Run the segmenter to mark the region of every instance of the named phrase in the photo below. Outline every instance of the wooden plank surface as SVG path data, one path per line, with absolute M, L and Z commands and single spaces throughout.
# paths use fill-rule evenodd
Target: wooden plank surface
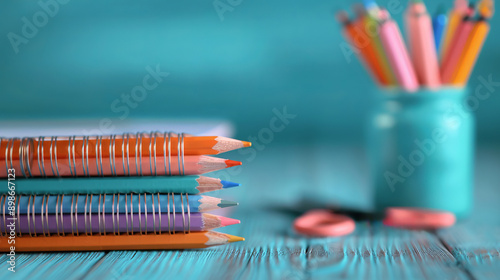
M 85 276 L 91 267 L 95 265 L 100 259 L 104 257 L 105 253 L 101 252 L 74 252 L 72 253 L 49 253 L 27 254 L 16 254 L 16 265 L 14 273 L 8 271 L 7 256 L 3 254 L 0 258 L 0 261 L 2 265 L 2 269 L 0 271 L 0 279 L 79 279 Z
M 202 278 L 207 279 L 432 279 L 491 279 L 500 274 L 499 268 L 500 228 L 499 206 L 500 190 L 496 185 L 500 180 L 500 149 L 482 150 L 478 153 L 476 196 L 476 211 L 471 219 L 450 229 L 434 232 L 401 230 L 383 226 L 379 221 L 358 220 L 355 232 L 350 236 L 339 238 L 306 238 L 295 233 L 291 227 L 294 218 L 310 208 L 321 207 L 341 207 L 369 209 L 371 193 L 366 175 L 366 168 L 362 150 L 355 147 L 314 146 L 306 147 L 291 144 L 287 146 L 268 146 L 265 151 L 257 152 L 254 160 L 248 161 L 238 152 L 223 156 L 246 162 L 243 169 L 215 174 L 244 184 L 241 188 L 217 192 L 212 195 L 240 201 L 240 206 L 222 213 L 241 220 L 243 224 L 227 227 L 224 232 L 246 237 L 246 241 L 222 247 L 217 247 L 204 250 L 180 251 L 128 252 L 48 254 L 18 254 L 18 272 L 14 276 L 4 269 L 0 270 L 0 279 L 51 279 L 60 279 L 61 274 L 66 279 L 112 279 L 163 278 L 173 274 L 176 279 Z M 0 261 L 5 264 L 6 256 L 0 256 Z
M 464 268 L 470 274 L 471 278 L 478 279 L 500 279 L 500 189 L 499 185 L 500 181 L 500 149 L 487 148 L 478 151 L 479 155 L 476 167 L 476 186 L 479 186 L 475 190 L 475 209 L 473 214 L 468 220 L 449 229 L 439 230 L 438 235 L 456 259 L 460 266 Z
M 323 278 L 336 279 L 468 279 L 467 275 L 456 266 L 456 260 L 452 255 L 433 234 L 423 231 L 412 231 L 396 229 L 384 226 L 379 222 L 358 222 L 356 232 L 348 237 L 332 239 L 312 239 L 310 246 L 312 251 L 308 260 L 309 273 L 313 279 Z

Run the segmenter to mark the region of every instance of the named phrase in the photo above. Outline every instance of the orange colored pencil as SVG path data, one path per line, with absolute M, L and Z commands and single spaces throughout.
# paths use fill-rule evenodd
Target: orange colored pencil
M 373 42 L 373 45 L 375 49 L 377 58 L 382 70 L 383 74 L 385 78 L 388 82 L 387 86 L 397 86 L 397 80 L 392 70 L 387 56 L 384 50 L 383 45 L 381 41 L 380 36 L 377 31 L 377 34 L 372 38 Z M 371 15 L 367 14 L 364 18 L 363 22 L 366 27 L 371 26 L 378 26 L 377 18 Z
M 170 162 L 170 169 L 174 168 L 173 164 L 174 160 L 182 169 L 183 157 L 179 165 L 178 153 L 179 147 L 185 156 L 197 156 L 205 154 L 217 154 L 241 148 L 251 146 L 250 142 L 241 141 L 223 137 L 201 137 L 185 136 L 179 145 L 179 137 L 168 138 L 163 134 L 142 134 L 144 135 L 89 137 L 63 137 L 17 138 L 0 138 L 0 177 L 7 177 L 7 168 L 16 168 L 17 175 L 25 175 L 26 177 L 37 176 L 32 174 L 24 174 L 26 170 L 47 174 L 64 172 L 68 176 L 74 176 L 73 172 L 83 172 L 81 167 L 92 168 L 96 167 L 97 176 L 118 174 L 101 174 L 104 169 L 114 165 L 115 169 L 136 166 L 138 161 L 138 167 L 144 166 L 140 163 L 145 160 L 148 164 L 140 169 L 148 169 L 152 166 L 166 165 Z M 236 162 L 225 162 L 232 166 L 240 164 Z M 85 175 L 90 175 L 88 169 Z
M 15 238 L 15 243 L 9 244 L 7 237 L 0 237 L 0 252 L 47 252 L 70 251 L 99 251 L 122 250 L 156 250 L 204 248 L 214 246 L 222 245 L 234 242 L 243 241 L 244 238 L 227 234 L 209 231 L 203 232 L 194 232 L 186 234 L 161 234 L 111 235 L 63 236 L 40 236 L 36 237 L 24 236 Z
M 378 60 L 376 51 L 373 40 L 367 33 L 363 24 L 363 20 L 360 19 L 354 22 L 350 21 L 346 13 L 345 12 L 341 12 L 336 15 L 338 21 L 344 25 L 344 35 L 349 42 L 359 51 L 359 57 L 361 61 L 372 75 L 378 84 L 383 85 L 389 85 L 390 81 L 385 76 L 382 68 Z
M 372 19 L 362 4 L 359 5 L 355 5 L 354 9 L 357 15 L 357 19 L 353 23 L 360 31 L 365 38 L 367 38 L 366 49 L 367 55 L 369 55 L 371 60 L 373 60 L 374 68 L 380 76 L 380 80 L 383 86 L 387 86 L 396 85 L 397 81 L 392 73 L 387 59 L 383 50 L 382 44 L 380 40 L 378 32 L 373 32 L 373 34 L 368 30 L 373 29 L 373 25 L 379 25 L 373 17 Z
M 115 156 L 122 156 L 122 151 L 129 152 L 129 156 L 135 156 L 136 148 L 138 153 L 147 154 L 155 149 L 157 155 L 163 155 L 164 152 L 168 153 L 168 149 L 170 146 L 170 155 L 178 155 L 178 139 L 177 134 L 169 139 L 168 135 L 144 133 L 144 134 L 117 135 L 115 138 L 110 135 L 100 137 L 94 136 L 90 136 L 87 141 L 83 136 L 73 137 L 55 137 L 29 138 L 32 143 L 31 149 L 36 152 L 43 147 L 45 156 L 49 157 L 52 144 L 52 150 L 57 151 L 58 158 L 64 158 L 68 157 L 68 147 L 75 150 L 77 154 L 82 152 L 82 146 L 88 147 L 88 156 L 92 158 L 96 157 L 96 148 L 101 149 L 103 153 L 109 152 L 109 147 L 115 147 Z M 184 146 L 184 155 L 214 155 L 241 148 L 251 146 L 251 142 L 236 140 L 224 137 L 212 136 L 187 136 L 183 138 Z M 1 138 L 0 161 L 5 155 L 5 148 L 14 146 L 14 151 L 18 151 L 20 145 L 22 140 L 18 138 L 11 142 L 11 139 Z M 56 140 L 54 144 L 52 142 L 53 138 Z
M 490 26 L 488 22 L 484 20 L 479 20 L 475 25 L 469 37 L 468 42 L 465 47 L 461 58 L 457 66 L 456 72 L 451 82 L 453 85 L 462 86 L 466 84 L 469 78 L 475 63 L 476 63 L 479 54 L 485 41 L 490 29 Z
M 464 49 L 473 28 L 474 24 L 472 17 L 474 15 L 475 11 L 473 6 L 471 6 L 467 14 L 457 28 L 454 36 L 450 44 L 449 49 L 444 55 L 440 71 L 441 75 L 441 79 L 443 84 L 450 84 L 454 75 L 457 66 L 462 54 L 463 49 Z
M 491 0 L 482 0 L 478 6 L 478 11 L 480 15 L 480 19 L 474 23 L 474 26 L 470 34 L 467 42 L 465 46 L 460 59 L 458 63 L 453 77 L 451 83 L 455 85 L 462 86 L 466 84 L 483 46 L 490 29 L 490 25 L 487 20 L 493 16 L 494 8 L 494 2 Z

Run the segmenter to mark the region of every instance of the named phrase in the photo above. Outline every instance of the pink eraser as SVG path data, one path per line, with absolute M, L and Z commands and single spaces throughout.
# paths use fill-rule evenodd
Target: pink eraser
M 384 225 L 414 229 L 435 229 L 449 227 L 455 224 L 456 220 L 454 213 L 443 211 L 437 211 L 415 208 L 386 208 L 386 215 L 383 221 Z

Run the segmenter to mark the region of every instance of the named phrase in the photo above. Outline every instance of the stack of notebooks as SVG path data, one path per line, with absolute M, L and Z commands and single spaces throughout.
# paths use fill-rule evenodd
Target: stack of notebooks
M 200 175 L 205 173 L 235 166 L 242 163 L 211 156 L 217 154 L 250 146 L 251 143 L 230 138 L 154 132 L 146 133 L 98 136 L 0 138 L 0 177 L 6 179 L 0 199 L 0 252 L 47 251 L 132 250 L 201 248 L 240 241 L 244 238 L 211 231 L 216 228 L 237 224 L 238 220 L 206 213 L 213 210 L 238 205 L 234 202 L 204 195 L 208 192 L 239 186 L 239 184 Z

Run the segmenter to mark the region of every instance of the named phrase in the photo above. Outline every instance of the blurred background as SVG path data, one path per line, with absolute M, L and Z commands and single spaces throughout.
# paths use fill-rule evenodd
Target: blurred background
M 370 109 L 370 97 L 375 85 L 354 55 L 346 56 L 342 50 L 344 42 L 339 25 L 331 15 L 335 10 L 348 8 L 356 1 L 288 1 L 238 0 L 140 1 L 20 1 L 8 0 L 0 3 L 0 32 L 4 38 L 0 42 L 0 87 L 1 91 L 0 118 L 5 121 L 16 119 L 47 119 L 108 118 L 115 122 L 138 118 L 196 118 L 225 119 L 235 123 L 236 137 L 246 139 L 268 126 L 275 108 L 296 116 L 284 130 L 273 136 L 280 141 L 292 140 L 346 142 L 361 142 L 365 118 Z M 499 82 L 500 44 L 500 16 L 493 19 L 491 32 L 471 78 L 470 88 L 475 89 L 480 76 Z M 478 138 L 480 142 L 498 141 L 500 137 L 499 95 L 494 92 L 487 100 L 481 101 L 476 112 L 478 123 Z M 149 81 L 153 86 L 144 93 L 138 92 L 140 101 L 127 101 L 135 87 L 143 85 L 143 79 L 153 70 L 159 71 L 158 83 Z M 401 13 L 392 15 L 400 22 L 407 1 L 379 1 L 381 5 L 400 7 Z M 433 14 L 441 3 L 451 8 L 453 1 L 426 1 L 429 11 Z

